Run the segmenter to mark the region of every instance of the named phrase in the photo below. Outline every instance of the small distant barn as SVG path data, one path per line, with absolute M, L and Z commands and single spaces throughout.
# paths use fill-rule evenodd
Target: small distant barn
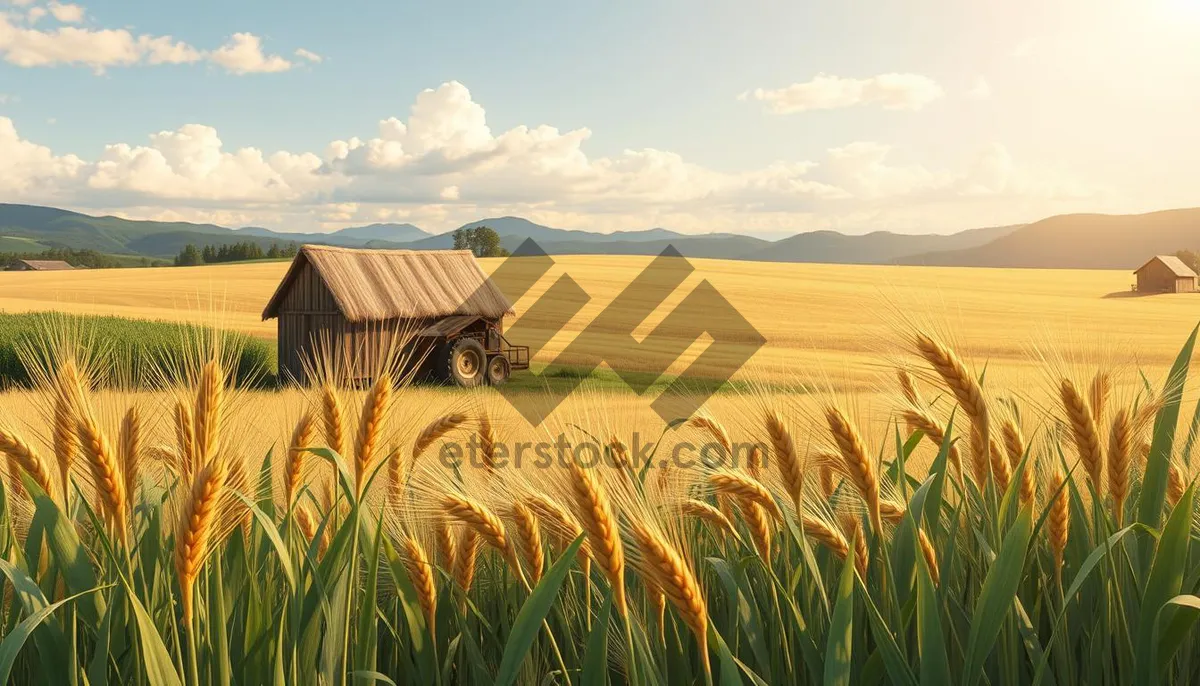
M 57 260 L 16 260 L 8 266 L 7 271 L 50 271 L 71 270 L 76 269 L 71 265 L 65 261 Z
M 354 376 L 362 381 L 377 360 L 401 343 L 396 336 L 412 336 L 408 344 L 420 346 L 428 371 L 444 380 L 464 386 L 504 382 L 512 369 L 528 368 L 528 347 L 510 345 L 503 335 L 502 318 L 512 312 L 511 304 L 485 274 L 470 251 L 375 250 L 306 245 L 301 248 L 263 312 L 263 320 L 278 319 L 278 357 L 280 378 L 305 385 L 309 381 L 306 368 L 320 353 L 333 354 L 355 368 Z
M 1177 257 L 1172 255 L 1157 255 L 1138 268 L 1134 273 L 1136 277 L 1136 291 L 1140 293 L 1174 293 L 1195 292 L 1197 288 L 1197 274 Z

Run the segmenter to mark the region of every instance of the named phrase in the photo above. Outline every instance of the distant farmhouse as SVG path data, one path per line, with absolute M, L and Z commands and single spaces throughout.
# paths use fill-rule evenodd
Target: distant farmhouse
M 1140 293 L 1188 293 L 1197 291 L 1197 274 L 1177 257 L 1172 255 L 1157 255 L 1144 264 L 1135 271 L 1136 279 L 1136 291 Z
M 71 270 L 76 269 L 71 265 L 65 261 L 57 260 L 17 260 L 8 266 L 7 271 L 50 271 Z

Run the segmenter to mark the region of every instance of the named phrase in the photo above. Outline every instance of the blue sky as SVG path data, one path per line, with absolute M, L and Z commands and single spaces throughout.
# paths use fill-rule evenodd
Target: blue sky
M 667 227 L 692 232 L 731 230 L 774 236 L 821 228 L 931 232 L 1026 221 L 1065 211 L 1133 212 L 1196 204 L 1197 113 L 1200 109 L 1200 0 L 1062 0 L 968 3 L 950 1 L 542 3 L 207 2 L 0 0 L 0 201 L 43 203 L 133 217 L 264 225 L 283 230 L 327 230 L 374 221 L 410 221 L 430 230 L 445 230 L 480 217 L 514 213 L 557 226 L 603 230 Z

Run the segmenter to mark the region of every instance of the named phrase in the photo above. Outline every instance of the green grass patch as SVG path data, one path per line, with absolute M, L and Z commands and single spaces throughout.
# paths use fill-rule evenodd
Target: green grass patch
M 623 377 L 607 367 L 598 367 L 590 371 L 584 367 L 568 365 L 550 365 L 543 363 L 533 363 L 529 371 L 514 371 L 505 386 L 505 391 L 553 392 L 569 390 L 577 383 L 580 391 L 595 391 L 616 393 L 631 392 L 631 384 L 646 389 L 643 394 L 656 395 L 664 391 L 675 382 L 678 376 L 668 374 L 658 375 L 648 372 L 628 372 Z M 797 388 L 757 382 L 753 384 L 742 380 L 726 380 L 699 377 L 686 379 L 686 392 L 711 394 L 716 393 L 740 393 L 749 391 L 753 388 L 792 393 L 799 392 Z
M 29 313 L 25 314 L 0 314 L 0 388 L 29 386 L 32 382 L 30 372 L 21 358 L 21 351 L 31 348 L 45 349 L 45 341 L 67 332 L 88 349 L 84 354 L 92 354 L 118 365 L 119 373 L 112 376 L 140 386 L 152 386 L 165 375 L 170 379 L 185 367 L 189 352 L 217 333 L 213 329 L 184 323 L 137 320 L 105 316 L 84 316 L 55 313 Z M 237 384 L 256 387 L 275 386 L 276 348 L 270 342 L 240 333 L 224 331 L 222 345 L 234 363 L 234 374 Z

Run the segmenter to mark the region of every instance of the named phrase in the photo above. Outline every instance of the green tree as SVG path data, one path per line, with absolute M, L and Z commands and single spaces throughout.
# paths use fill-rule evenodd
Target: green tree
M 483 225 L 473 228 L 460 228 L 453 233 L 454 249 L 459 250 L 469 250 L 477 257 L 501 257 L 509 255 L 508 251 L 501 246 L 500 236 L 494 229 Z
M 188 243 L 175 259 L 175 266 L 191 266 L 201 264 L 203 260 L 201 252 L 195 245 Z

